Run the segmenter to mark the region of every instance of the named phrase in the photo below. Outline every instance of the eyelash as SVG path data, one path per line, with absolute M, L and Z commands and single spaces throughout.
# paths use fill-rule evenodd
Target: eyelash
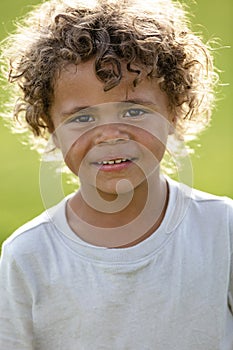
M 129 118 L 136 119 L 149 112 L 139 108 L 129 108 L 129 109 L 125 111 L 122 115 L 123 118 Z M 95 121 L 95 117 L 91 115 L 86 114 L 88 115 L 83 114 L 85 115 L 81 115 L 73 117 L 69 122 L 79 123 L 81 124 L 90 123 Z M 131 115 L 126 115 L 129 114 Z
M 71 122 L 82 123 L 86 123 L 95 121 L 95 118 L 93 116 L 89 115 L 79 115 L 81 116 L 77 116 L 71 119 Z M 81 120 L 84 119 L 86 120 Z M 88 117 L 88 121 L 87 119 Z
M 148 113 L 144 110 L 139 108 L 130 108 L 132 109 L 128 109 L 124 114 L 123 117 L 134 118 L 136 118 L 142 116 L 142 115 Z M 134 114 L 134 115 L 127 116 L 127 113 L 131 113 L 132 111 Z M 135 113 L 135 112 L 139 112 L 136 116 Z

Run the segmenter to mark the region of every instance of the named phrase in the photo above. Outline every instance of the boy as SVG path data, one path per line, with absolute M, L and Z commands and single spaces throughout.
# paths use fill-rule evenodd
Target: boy
M 0 269 L 0 344 L 2 349 L 85 349 L 228 350 L 233 349 L 233 303 L 232 244 L 233 205 L 230 199 L 212 196 L 181 185 L 162 175 L 159 166 L 166 149 L 167 140 L 174 134 L 181 140 L 202 129 L 208 120 L 213 102 L 214 73 L 208 49 L 188 28 L 185 12 L 180 5 L 167 0 L 147 1 L 141 5 L 138 0 L 114 1 L 106 0 L 88 1 L 66 1 L 52 0 L 43 4 L 30 14 L 16 36 L 12 36 L 5 54 L 10 60 L 9 80 L 18 84 L 21 90 L 21 99 L 16 101 L 15 116 L 19 119 L 24 118 L 35 135 L 52 138 L 54 145 L 61 150 L 66 164 L 80 180 L 79 190 L 16 231 L 3 245 Z

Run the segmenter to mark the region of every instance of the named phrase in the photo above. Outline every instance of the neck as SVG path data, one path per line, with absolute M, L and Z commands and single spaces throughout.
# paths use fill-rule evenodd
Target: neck
M 108 194 L 98 192 L 94 189 L 88 193 L 81 190 L 70 200 L 68 204 L 67 215 L 68 221 L 71 227 L 83 240 L 96 245 L 112 247 L 127 247 L 138 243 L 146 238 L 158 228 L 165 214 L 167 202 L 167 190 L 165 178 L 158 176 L 153 176 L 132 191 L 113 196 Z

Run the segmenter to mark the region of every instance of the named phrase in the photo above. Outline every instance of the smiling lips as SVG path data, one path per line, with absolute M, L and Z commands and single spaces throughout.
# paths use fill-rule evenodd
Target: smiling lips
M 95 162 L 94 164 L 100 167 L 100 170 L 107 171 L 118 171 L 126 168 L 131 165 L 136 158 L 115 158 L 117 159 L 112 159 Z

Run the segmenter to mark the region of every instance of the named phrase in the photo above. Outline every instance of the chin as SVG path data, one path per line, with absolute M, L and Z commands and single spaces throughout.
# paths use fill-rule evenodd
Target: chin
M 144 183 L 147 183 L 146 179 L 144 178 L 137 181 L 124 178 L 118 180 L 102 183 L 104 184 L 97 183 L 97 189 L 99 193 L 102 193 L 108 195 L 122 195 L 126 194 L 133 193 L 138 187 L 143 186 Z

